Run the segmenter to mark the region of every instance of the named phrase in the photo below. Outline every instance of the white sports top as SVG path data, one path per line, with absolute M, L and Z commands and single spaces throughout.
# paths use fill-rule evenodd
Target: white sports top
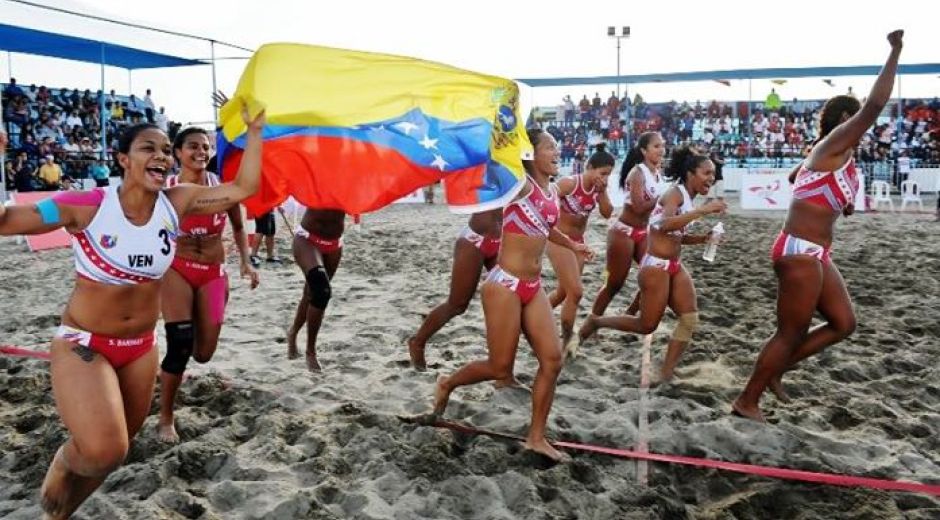
M 101 190 L 102 196 L 98 210 L 89 225 L 83 230 L 72 234 L 72 246 L 75 258 L 75 265 L 78 275 L 96 282 L 112 285 L 130 285 L 159 280 L 170 267 L 175 254 L 179 223 L 177 214 L 164 192 L 159 193 L 150 221 L 139 227 L 126 219 L 118 197 L 118 187 L 111 186 Z
M 661 174 L 657 173 L 654 175 L 646 165 L 647 164 L 640 162 L 638 166 L 643 175 L 644 181 L 644 197 L 647 201 L 656 199 L 665 192 L 668 187 L 668 183 L 662 180 Z M 631 200 L 628 194 L 625 200 L 624 205 L 631 205 Z
M 683 184 L 676 184 L 676 188 L 679 190 L 683 197 L 683 201 L 681 205 L 677 210 L 676 216 L 683 215 L 695 209 L 690 196 Z M 658 229 L 664 218 L 664 210 L 660 199 L 657 203 L 652 212 L 649 219 L 649 227 Z M 668 232 L 670 234 L 681 237 L 687 232 L 688 224 L 681 229 Z

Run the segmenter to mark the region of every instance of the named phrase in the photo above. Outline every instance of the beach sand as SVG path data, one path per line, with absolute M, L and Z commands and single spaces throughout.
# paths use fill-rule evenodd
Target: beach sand
M 152 414 L 133 444 L 128 459 L 81 508 L 75 518 L 175 519 L 408 518 L 582 518 L 821 519 L 940 518 L 940 497 L 799 483 L 650 462 L 648 487 L 637 484 L 635 462 L 573 452 L 574 462 L 554 466 L 522 450 L 515 443 L 404 423 L 396 416 L 428 411 L 436 376 L 486 354 L 479 298 L 428 343 L 428 372 L 410 369 L 405 343 L 427 312 L 447 295 L 453 240 L 467 218 L 449 214 L 443 206 L 399 205 L 366 217 L 362 233 L 347 232 L 346 248 L 318 345 L 323 373 L 308 374 L 302 360 L 287 361 L 284 336 L 303 286 L 297 266 L 262 267 L 262 286 L 253 292 L 236 279 L 217 355 L 208 365 L 190 364 L 192 377 L 182 386 L 177 415 L 180 445 L 158 443 Z M 795 401 L 783 405 L 768 394 L 761 403 L 771 423 L 763 426 L 728 414 L 774 324 L 775 282 L 767 252 L 781 225 L 782 213 L 723 216 L 728 238 L 712 265 L 700 260 L 701 248 L 688 246 L 683 259 L 697 285 L 702 324 L 671 385 L 649 390 L 645 410 L 639 410 L 641 338 L 604 330 L 562 372 L 548 427 L 552 438 L 630 449 L 638 442 L 638 413 L 648 414 L 650 451 L 817 471 L 940 483 L 940 228 L 928 215 L 858 215 L 839 222 L 834 256 L 857 307 L 858 329 L 851 338 L 803 364 L 784 379 Z M 53 404 L 46 362 L 0 355 L 0 518 L 38 518 L 38 490 L 49 460 L 66 435 Z M 31 254 L 11 239 L 0 240 L 0 344 L 46 349 L 74 281 L 68 250 Z M 488 383 L 455 391 L 446 418 L 524 436 L 530 412 L 529 394 L 519 389 L 496 390 Z M 582 319 L 603 278 L 605 226 L 595 215 L 586 239 L 600 254 L 586 269 Z M 521 382 L 531 384 L 537 364 L 523 339 L 515 369 Z M 661 358 L 674 318 L 653 338 L 653 365 Z M 636 286 L 632 279 L 607 313 L 623 311 Z M 544 286 L 554 288 L 555 278 L 546 259 Z M 291 256 L 282 225 L 281 255 Z

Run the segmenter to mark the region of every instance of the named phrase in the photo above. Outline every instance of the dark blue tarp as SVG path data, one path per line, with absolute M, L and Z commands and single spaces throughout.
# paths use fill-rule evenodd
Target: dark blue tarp
M 709 81 L 716 80 L 763 79 L 785 79 L 811 77 L 828 78 L 842 76 L 875 76 L 882 70 L 880 66 L 858 66 L 745 69 L 687 72 L 652 74 L 586 77 L 552 78 L 537 78 L 517 79 L 521 82 L 533 87 L 604 84 L 610 85 L 618 83 L 625 84 L 667 82 Z M 901 64 L 898 71 L 899 74 L 940 74 L 940 64 Z
M 206 62 L 151 52 L 105 42 L 3 24 L 0 24 L 0 50 L 28 54 L 39 55 L 100 64 L 130 69 L 136 69 L 204 65 Z

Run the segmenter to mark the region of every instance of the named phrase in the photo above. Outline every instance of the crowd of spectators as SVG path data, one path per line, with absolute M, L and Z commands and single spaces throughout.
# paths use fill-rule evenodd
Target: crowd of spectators
M 649 130 L 661 132 L 668 149 L 684 143 L 692 143 L 727 157 L 729 164 L 786 167 L 798 161 L 817 135 L 816 122 L 824 100 L 794 100 L 785 103 L 773 88 L 763 102 L 689 102 L 647 103 L 639 93 L 631 99 L 626 96 L 620 98 L 613 92 L 605 102 L 597 92 L 591 100 L 585 95 L 577 104 L 567 95 L 558 107 L 536 109 L 534 114 L 536 121 L 559 141 L 563 163 L 579 170 L 594 143 L 605 141 L 614 153 L 625 154 L 628 138 Z M 897 102 L 891 105 L 861 143 L 857 158 L 868 174 L 902 180 L 898 174 L 910 165 L 940 165 L 940 101 L 906 100 L 899 120 Z M 854 95 L 850 88 L 847 94 Z
M 142 100 L 133 95 L 118 97 L 113 89 L 106 95 L 101 91 L 84 90 L 31 85 L 24 87 L 12 80 L 2 88 L 3 124 L 9 141 L 6 156 L 7 188 L 24 191 L 70 189 L 76 179 L 93 178 L 98 185 L 104 185 L 111 174 L 120 174 L 114 155 L 119 137 L 125 128 L 141 122 L 151 122 L 170 134 L 176 125 L 168 120 L 163 107 L 156 109 L 149 88 Z M 105 126 L 102 130 L 102 113 Z

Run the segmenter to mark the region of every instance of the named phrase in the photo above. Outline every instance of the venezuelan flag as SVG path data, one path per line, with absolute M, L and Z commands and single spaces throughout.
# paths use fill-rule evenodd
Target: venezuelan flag
M 512 80 L 476 73 L 413 58 L 296 44 L 267 44 L 258 49 L 247 65 L 232 99 L 222 109 L 218 148 L 220 170 L 224 179 L 234 179 L 245 140 L 245 126 L 240 115 L 241 102 L 246 102 L 252 115 L 266 109 L 262 185 L 257 194 L 245 202 L 250 214 L 264 213 L 290 195 L 308 207 L 340 209 L 354 215 L 374 211 L 422 187 L 443 179 L 447 204 L 453 212 L 468 213 L 499 207 L 508 202 L 525 183 L 521 155 L 532 150 L 519 116 L 519 89 Z

